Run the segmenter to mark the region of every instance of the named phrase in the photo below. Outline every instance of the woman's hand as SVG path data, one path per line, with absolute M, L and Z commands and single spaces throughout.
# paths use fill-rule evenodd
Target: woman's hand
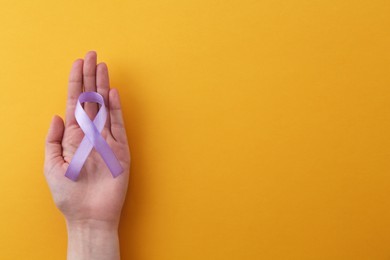
M 118 92 L 116 89 L 110 89 L 107 65 L 103 63 L 96 65 L 97 57 L 96 52 L 88 52 L 84 60 L 79 59 L 74 62 L 70 73 L 69 81 L 65 123 L 59 116 L 54 116 L 48 134 L 46 142 L 45 165 L 45 175 L 55 203 L 65 217 L 70 235 L 75 230 L 82 231 L 86 229 L 92 234 L 91 229 L 105 230 L 111 233 L 117 230 L 121 211 L 125 198 L 128 185 L 130 161 L 130 155 Z M 108 110 L 107 122 L 101 134 L 113 151 L 123 167 L 124 171 L 120 176 L 113 178 L 109 170 L 100 155 L 93 149 L 84 165 L 76 182 L 69 179 L 64 176 L 70 162 L 84 135 L 76 121 L 74 113 L 78 98 L 83 91 L 95 91 L 102 95 Z M 98 107 L 97 103 L 85 103 L 84 108 L 89 117 L 93 120 L 97 113 Z

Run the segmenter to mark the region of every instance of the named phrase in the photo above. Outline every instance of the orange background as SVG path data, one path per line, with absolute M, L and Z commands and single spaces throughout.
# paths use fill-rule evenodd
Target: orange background
M 52 114 L 64 114 L 68 73 L 72 62 L 90 50 L 97 50 L 99 61 L 105 61 L 109 67 L 112 86 L 120 90 L 132 156 L 131 181 L 120 228 L 122 259 L 146 260 L 307 259 L 390 259 L 390 2 L 386 0 L 341 1 L 329 0 L 263 0 L 217 1 L 213 0 L 97 1 L 0 1 L 0 123 L 1 144 L 0 149 L 0 259 L 64 259 L 66 254 L 66 233 L 64 220 L 54 205 L 43 175 L 44 139 Z

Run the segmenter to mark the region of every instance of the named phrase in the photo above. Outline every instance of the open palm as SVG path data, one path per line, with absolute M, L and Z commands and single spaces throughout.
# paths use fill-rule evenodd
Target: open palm
M 121 211 L 126 194 L 128 184 L 130 161 L 130 154 L 122 116 L 121 107 L 118 93 L 116 89 L 110 89 L 107 65 L 103 63 L 96 64 L 97 58 L 95 52 L 88 52 L 84 60 L 80 59 L 74 62 L 70 73 L 67 99 L 65 125 L 61 118 L 57 116 L 53 118 L 46 141 L 45 170 L 45 175 L 56 204 L 68 221 L 100 221 L 118 224 Z M 64 176 L 68 166 L 84 135 L 75 118 L 74 113 L 79 95 L 84 91 L 95 91 L 103 96 L 108 112 L 107 122 L 101 134 L 113 151 L 120 162 L 124 172 L 116 178 L 113 178 L 108 168 L 99 154 L 93 149 L 84 165 L 76 182 L 72 181 Z M 84 108 L 92 121 L 97 113 L 98 107 L 97 103 L 85 103 Z

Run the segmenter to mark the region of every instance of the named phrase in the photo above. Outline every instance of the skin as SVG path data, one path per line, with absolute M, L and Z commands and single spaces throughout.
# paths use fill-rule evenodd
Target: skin
M 46 141 L 44 172 L 55 203 L 64 216 L 66 221 L 68 234 L 68 260 L 85 259 L 120 259 L 118 233 L 119 218 L 125 198 L 128 185 L 130 162 L 130 155 L 118 92 L 116 89 L 110 89 L 108 71 L 106 64 L 102 63 L 97 64 L 97 54 L 90 50 L 83 59 L 78 59 L 73 63 L 69 78 L 65 122 L 57 115 L 53 117 L 48 133 Z M 109 112 L 106 124 L 101 134 L 114 152 L 123 167 L 124 171 L 119 177 L 113 178 L 109 170 L 98 153 L 93 149 L 81 171 L 78 179 L 75 183 L 64 176 L 67 168 L 77 148 L 84 136 L 75 119 L 74 113 L 78 97 L 83 91 L 95 91 L 102 95 Z M 96 115 L 99 107 L 96 103 L 84 103 L 84 109 L 92 120 Z

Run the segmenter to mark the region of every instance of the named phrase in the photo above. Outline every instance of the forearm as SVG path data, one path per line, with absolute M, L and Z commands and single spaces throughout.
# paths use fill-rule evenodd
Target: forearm
M 120 258 L 119 242 L 117 229 L 117 225 L 109 224 L 99 221 L 73 221 L 71 222 L 67 221 L 68 241 L 68 253 L 67 259 L 70 260 L 119 260 Z

